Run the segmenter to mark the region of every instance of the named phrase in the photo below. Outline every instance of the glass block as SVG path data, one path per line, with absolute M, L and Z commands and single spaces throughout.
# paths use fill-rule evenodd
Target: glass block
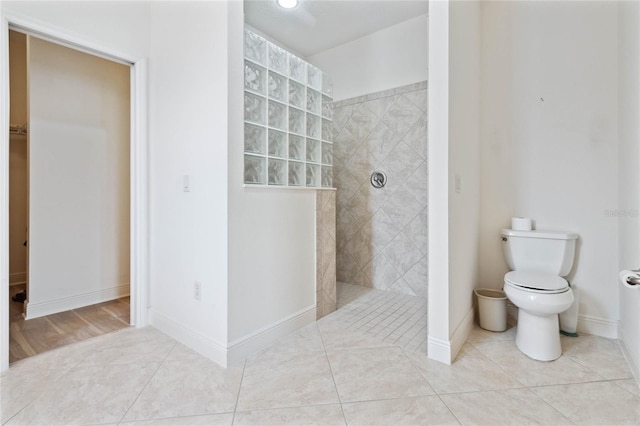
M 307 98 L 306 107 L 308 111 L 318 114 L 320 114 L 321 110 L 321 97 L 320 93 L 311 89 L 307 89 Z
M 289 55 L 289 77 L 296 80 L 302 84 L 306 84 L 307 71 L 306 69 L 307 63 L 301 59 L 294 55 Z
M 333 145 L 329 143 L 324 143 L 323 141 L 322 146 L 322 151 L 321 160 L 322 164 L 327 165 L 332 165 L 333 161 Z
M 306 142 L 305 138 L 293 135 L 289 135 L 289 158 L 292 159 L 304 161 L 305 159 L 305 150 Z
M 307 138 L 306 141 L 306 160 L 312 162 L 316 163 L 320 163 L 321 159 L 321 146 L 320 141 L 315 140 Z
M 305 92 L 305 87 L 302 85 L 290 80 L 289 83 L 289 104 L 303 109 L 306 105 Z
M 266 66 L 266 59 L 267 41 L 263 38 L 252 32 L 245 29 L 244 40 L 244 53 L 245 57 Z
M 322 92 L 332 97 L 333 95 L 333 84 L 331 79 L 327 74 L 323 73 L 322 76 Z
M 321 186 L 330 188 L 333 187 L 333 168 L 329 166 L 322 166 Z
M 288 58 L 288 52 L 278 46 L 268 42 L 268 60 L 269 68 L 277 71 L 283 74 L 287 74 L 288 68 L 287 60 Z
M 334 138 L 334 131 L 333 122 L 325 119 L 322 119 L 322 138 L 323 140 L 333 142 Z
M 244 148 L 245 152 L 249 152 L 261 154 L 265 154 L 266 150 L 266 130 L 264 127 L 256 126 L 245 122 L 244 144 Z
M 305 167 L 304 163 L 292 162 L 290 161 L 288 165 L 288 182 L 290 186 L 305 186 Z
M 283 102 L 287 102 L 287 79 L 283 76 L 273 72 L 269 71 L 268 78 L 268 93 L 269 97 Z
M 268 162 L 268 185 L 287 185 L 287 160 L 269 159 Z
M 317 90 L 322 90 L 322 74 L 320 70 L 312 65 L 308 64 L 307 67 L 307 85 Z
M 308 164 L 306 166 L 306 186 L 313 187 L 319 187 L 321 182 L 320 183 L 321 177 L 321 171 L 320 166 L 316 165 Z
M 278 157 L 287 158 L 287 142 L 286 133 L 275 130 L 269 129 L 268 134 L 268 152 L 270 156 L 274 156 Z
M 268 123 L 270 127 L 274 127 L 279 129 L 286 130 L 287 126 L 287 122 L 286 113 L 287 109 L 285 105 L 274 101 L 269 100 L 268 102 L 269 106 L 268 111 Z
M 314 138 L 321 139 L 321 121 L 319 117 L 311 114 L 307 114 L 306 120 L 307 120 L 306 124 L 307 136 Z
M 305 112 L 289 107 L 289 132 L 295 133 L 303 135 L 305 134 Z
M 259 124 L 266 124 L 266 99 L 262 97 L 251 94 L 252 93 L 245 92 L 244 99 L 245 115 L 244 113 L 245 121 L 250 121 Z
M 245 155 L 245 161 L 244 179 L 245 183 L 252 184 L 265 184 L 266 178 L 266 158 L 262 157 L 258 157 L 249 155 Z
M 261 94 L 265 94 L 266 90 L 266 69 L 263 68 L 248 61 L 245 61 L 245 89 L 251 90 L 257 92 Z
M 333 117 L 333 103 L 332 98 L 326 96 L 322 96 L 322 116 L 332 120 Z

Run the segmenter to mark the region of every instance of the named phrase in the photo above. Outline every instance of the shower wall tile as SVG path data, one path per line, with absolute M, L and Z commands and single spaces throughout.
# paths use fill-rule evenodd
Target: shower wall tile
M 316 270 L 317 275 L 316 280 L 317 286 L 316 290 L 317 312 L 317 320 L 328 314 L 336 310 L 336 191 L 318 191 L 316 194 L 316 236 L 317 252 L 316 259 L 317 263 Z
M 427 297 L 428 238 L 427 231 L 427 186 L 428 182 L 427 155 L 427 86 L 424 82 L 333 103 L 332 107 L 334 144 L 333 150 L 334 185 L 337 189 L 336 200 L 336 274 L 339 281 L 391 291 Z M 375 189 L 369 184 L 370 175 L 375 169 L 387 173 L 388 183 L 383 189 Z

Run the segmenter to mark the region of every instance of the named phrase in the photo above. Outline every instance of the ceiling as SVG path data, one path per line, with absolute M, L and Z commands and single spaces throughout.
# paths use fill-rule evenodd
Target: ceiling
M 276 0 L 244 0 L 245 22 L 275 40 L 292 49 L 297 53 L 307 57 L 339 45 L 343 44 L 404 21 L 427 13 L 429 3 L 425 0 L 301 0 L 295 9 L 283 9 L 276 4 Z

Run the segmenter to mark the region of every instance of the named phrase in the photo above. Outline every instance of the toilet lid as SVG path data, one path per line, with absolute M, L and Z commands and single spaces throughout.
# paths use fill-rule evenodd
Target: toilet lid
M 518 287 L 540 291 L 558 292 L 560 290 L 568 289 L 568 282 L 560 276 L 546 273 L 518 271 L 510 271 L 505 276 L 505 282 Z

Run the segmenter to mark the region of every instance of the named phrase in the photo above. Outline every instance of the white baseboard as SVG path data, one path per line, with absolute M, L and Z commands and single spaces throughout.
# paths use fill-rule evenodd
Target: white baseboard
M 172 318 L 150 307 L 149 312 L 149 324 L 168 335 L 174 339 L 224 367 L 227 367 L 227 349 L 224 344 L 213 340 L 206 337 L 189 329 Z
M 306 308 L 280 320 L 270 325 L 266 326 L 240 338 L 236 339 L 229 343 L 228 352 L 228 363 L 239 361 L 254 353 L 258 352 L 272 344 L 278 339 L 316 321 L 316 305 Z
M 618 322 L 618 332 L 620 345 L 624 356 L 632 371 L 632 373 L 639 387 L 640 387 L 640 352 L 636 351 L 634 355 L 631 351 L 627 345 L 628 340 L 625 332 L 620 322 Z
M 578 315 L 577 331 L 602 337 L 617 339 L 618 337 L 618 326 L 617 321 L 588 315 Z
M 466 341 L 473 327 L 474 320 L 475 306 L 472 306 L 471 308 L 457 327 L 449 340 L 445 340 L 429 336 L 427 342 L 427 354 L 428 358 L 450 365 L 452 364 L 460 350 Z
M 27 279 L 27 275 L 26 272 L 19 272 L 17 273 L 13 273 L 9 274 L 9 286 L 14 285 L 25 284 Z
M 151 308 L 149 312 L 149 320 L 151 325 L 183 344 L 224 367 L 233 363 L 241 361 L 248 356 L 272 344 L 278 339 L 316 321 L 316 307 L 312 306 L 295 313 L 283 319 L 230 342 L 228 346 L 208 338 L 187 328 L 167 315 Z
M 31 302 L 27 304 L 25 317 L 27 320 L 57 313 L 112 300 L 129 295 L 130 291 L 130 284 L 124 284 L 119 286 L 77 295 L 69 296 L 47 301 L 36 303 Z

